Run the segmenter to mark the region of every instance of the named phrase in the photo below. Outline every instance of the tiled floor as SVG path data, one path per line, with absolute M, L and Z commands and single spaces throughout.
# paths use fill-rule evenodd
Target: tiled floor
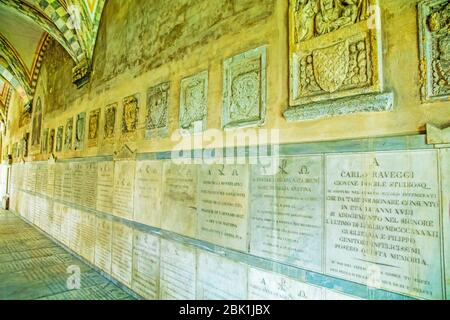
M 5 211 L 0 210 L 0 300 L 34 300 L 38 299 L 53 300 L 125 300 L 134 298 L 84 263 L 76 258 L 15 215 Z M 69 290 L 70 285 L 73 274 L 68 272 L 68 267 L 79 268 L 81 277 L 80 289 Z

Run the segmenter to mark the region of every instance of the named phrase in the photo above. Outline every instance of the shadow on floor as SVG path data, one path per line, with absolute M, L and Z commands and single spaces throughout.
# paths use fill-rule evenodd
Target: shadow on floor
M 10 212 L 0 210 L 0 300 L 130 300 L 134 298 L 96 271 L 60 247 L 40 232 Z M 80 289 L 69 289 L 77 285 L 76 273 L 80 270 Z

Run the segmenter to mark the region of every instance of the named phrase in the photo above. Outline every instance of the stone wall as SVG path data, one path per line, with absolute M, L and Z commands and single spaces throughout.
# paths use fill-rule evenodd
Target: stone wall
M 287 0 L 241 1 L 206 0 L 184 1 L 124 1 L 109 0 L 105 8 L 95 52 L 91 81 L 79 90 L 71 82 L 71 59 L 53 42 L 45 54 L 35 96 L 31 121 L 26 126 L 19 122 L 20 100 L 13 96 L 3 148 L 5 155 L 12 154 L 11 204 L 13 210 L 124 285 L 146 298 L 330 298 L 445 299 L 449 294 L 449 181 L 448 139 L 424 137 L 426 124 L 443 127 L 449 124 L 448 82 L 446 75 L 445 35 L 429 20 L 440 21 L 448 1 L 360 0 L 339 9 L 307 8 Z M 335 25 L 325 25 L 324 15 L 338 15 Z M 221 164 L 223 158 L 233 162 Z
M 324 151 L 312 154 L 301 150 L 302 145 L 282 147 L 280 157 L 250 158 L 238 164 L 183 164 L 163 153 L 134 155 L 123 158 L 106 157 L 18 164 L 12 165 L 11 206 L 13 210 L 113 278 L 147 299 L 170 298 L 297 299 L 357 298 L 370 299 L 445 299 L 444 261 L 448 269 L 448 218 L 446 211 L 448 204 L 448 149 L 437 149 L 426 146 L 422 136 L 404 138 L 354 141 L 352 147 L 321 144 L 314 146 Z

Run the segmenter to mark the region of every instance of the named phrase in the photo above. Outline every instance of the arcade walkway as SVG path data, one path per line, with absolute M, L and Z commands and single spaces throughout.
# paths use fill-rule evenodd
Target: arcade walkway
M 47 238 L 41 233 L 11 213 L 0 210 L 0 300 L 35 300 L 39 299 L 50 300 L 115 300 L 134 299 L 130 295 L 109 281 L 100 274 L 79 260 Z M 74 273 L 68 273 L 68 267 L 79 268 L 81 276 L 80 290 L 69 290 L 67 283 L 69 278 L 69 284 L 77 282 L 70 280 Z

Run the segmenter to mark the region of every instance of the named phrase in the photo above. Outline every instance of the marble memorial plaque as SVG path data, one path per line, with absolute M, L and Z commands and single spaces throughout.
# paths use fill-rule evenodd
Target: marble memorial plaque
M 248 251 L 247 227 L 248 223 L 248 197 L 249 167 L 246 165 L 203 165 L 200 169 L 199 179 L 198 208 L 198 235 L 200 239 L 219 245 L 242 251 Z
M 97 201 L 97 178 L 98 174 L 97 169 L 97 162 L 83 162 L 84 180 L 84 185 L 82 189 L 81 195 L 84 206 L 85 206 L 91 209 L 95 209 Z
M 327 178 L 326 191 L 326 273 L 332 276 L 420 298 L 442 299 L 442 288 L 440 213 L 437 152 L 433 151 L 411 151 L 327 156 L 326 161 Z
M 253 268 L 249 268 L 248 279 L 248 299 L 251 300 L 322 300 L 322 288 L 301 282 L 285 276 L 275 273 L 261 270 Z
M 444 235 L 443 233 L 444 240 L 443 244 L 444 248 L 445 273 L 446 277 L 445 281 L 446 285 L 446 296 L 447 300 L 450 300 L 450 149 L 443 149 L 439 151 L 440 153 L 441 176 L 442 182 L 442 207 L 443 225 Z
M 62 216 L 63 212 L 62 211 L 62 207 L 63 205 L 57 202 L 54 202 L 53 207 L 54 205 L 53 212 L 53 222 L 51 226 L 51 233 L 52 237 L 61 242 L 61 236 Z
M 64 170 L 63 163 L 57 163 L 53 166 L 55 166 L 54 179 L 54 196 L 55 200 L 62 200 L 63 198 L 63 174 Z
M 78 210 L 74 208 L 69 208 L 69 248 L 73 250 L 77 254 L 81 255 L 81 212 Z
M 163 169 L 163 211 L 161 224 L 163 229 L 178 233 L 186 236 L 195 237 L 196 233 L 197 219 L 196 199 L 197 191 L 197 177 L 198 165 L 193 165 L 175 164 L 170 161 L 165 161 Z
M 84 170 L 83 165 L 81 162 L 76 162 L 71 164 L 72 181 L 72 185 L 73 201 L 75 203 L 84 206 L 84 203 L 82 197 L 82 189 L 84 188 L 85 178 Z
M 36 163 L 35 165 L 33 162 L 30 166 L 29 173 L 30 174 L 29 181 L 30 185 L 29 186 L 29 191 L 34 192 L 36 192 L 37 182 L 37 172 L 38 172 Z
M 347 301 L 345 300 L 364 300 L 360 298 L 348 295 L 342 293 L 327 289 L 324 289 L 324 300 Z
M 123 224 L 117 222 L 113 222 L 112 251 L 112 268 L 111 266 L 112 276 L 123 284 L 131 288 L 132 276 L 133 254 L 133 229 Z
M 114 187 L 114 161 L 104 161 L 102 162 L 98 162 L 97 191 L 97 197 L 96 201 L 97 205 L 97 210 L 101 212 L 108 213 L 113 213 L 113 201 L 111 201 L 111 195 L 113 195 Z
M 46 184 L 47 184 L 46 188 L 46 192 L 45 195 L 51 198 L 55 197 L 54 196 L 55 180 L 55 170 L 56 164 L 49 164 L 48 167 L 48 171 Z
M 94 214 L 83 212 L 81 215 L 81 226 L 80 230 L 81 234 L 81 256 L 91 263 L 95 263 L 95 254 L 96 232 L 96 215 Z
M 61 241 L 65 246 L 70 247 L 70 219 L 71 211 L 69 207 L 65 205 L 61 205 L 61 231 L 60 229 L 61 235 Z
M 292 265 L 317 271 L 322 271 L 323 188 L 323 161 L 321 156 L 306 156 L 304 157 L 289 157 L 281 158 L 279 162 L 279 170 L 274 174 L 267 172 L 263 165 L 253 165 L 251 173 L 251 198 L 250 203 L 251 227 L 250 236 L 251 234 L 250 253 L 252 254 Z
M 155 227 L 160 227 L 161 223 L 162 197 L 162 161 L 138 161 L 136 164 L 135 191 L 134 198 L 134 221 Z
M 114 189 L 113 210 L 113 214 L 119 217 L 128 219 L 132 219 L 133 215 L 133 203 L 135 168 L 135 161 L 115 161 L 114 178 Z
M 96 223 L 96 231 L 95 254 L 95 265 L 102 270 L 107 273 L 111 273 L 111 267 L 112 245 L 112 222 L 106 219 L 97 218 Z
M 266 47 L 260 47 L 227 59 L 224 62 L 224 82 L 223 87 L 224 96 L 223 101 L 222 124 L 223 129 L 244 126 L 261 125 L 265 122 L 266 114 L 266 92 L 267 88 L 266 77 Z
M 247 266 L 245 265 L 220 256 L 202 251 L 198 251 L 197 293 L 197 300 L 247 300 Z
M 161 256 L 160 285 L 160 300 L 196 300 L 196 253 L 195 249 L 175 242 L 162 239 L 161 242 Z
M 134 234 L 133 265 L 133 272 L 132 289 L 145 299 L 152 300 L 158 299 L 159 293 L 160 242 L 158 237 L 136 230 L 135 229 Z
M 74 191 L 73 186 L 72 167 L 73 169 L 72 163 L 63 163 L 62 180 L 62 200 L 63 200 L 67 202 L 71 202 L 73 201 Z
M 39 163 L 39 164 L 36 165 L 36 188 L 35 192 L 39 194 L 43 194 L 43 184 L 45 183 L 46 179 L 47 172 L 46 171 L 47 169 L 45 165 Z

